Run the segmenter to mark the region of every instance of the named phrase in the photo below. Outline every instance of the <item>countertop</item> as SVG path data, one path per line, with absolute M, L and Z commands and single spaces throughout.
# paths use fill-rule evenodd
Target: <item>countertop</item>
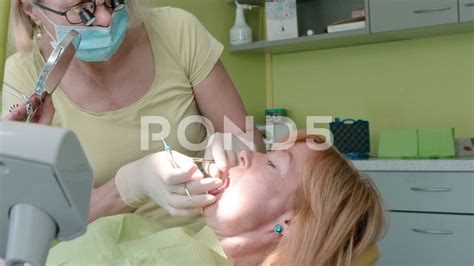
M 451 172 L 474 172 L 474 157 L 463 157 L 465 158 L 447 159 L 421 159 L 417 160 L 387 159 L 376 159 L 378 158 L 363 160 L 352 160 L 353 165 L 360 171 L 424 171 Z

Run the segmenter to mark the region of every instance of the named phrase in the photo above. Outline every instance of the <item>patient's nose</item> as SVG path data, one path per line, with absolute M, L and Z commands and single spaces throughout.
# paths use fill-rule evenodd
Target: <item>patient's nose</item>
M 252 160 L 253 156 L 253 152 L 249 150 L 242 150 L 239 155 L 239 159 L 240 165 L 246 168 L 249 168 L 251 165 Z

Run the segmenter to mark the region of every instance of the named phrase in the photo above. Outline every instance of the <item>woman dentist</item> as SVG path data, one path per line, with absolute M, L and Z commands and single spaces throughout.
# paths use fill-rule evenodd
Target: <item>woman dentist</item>
M 194 16 L 185 11 L 171 7 L 153 8 L 141 8 L 139 0 L 12 0 L 12 21 L 10 30 L 18 52 L 8 58 L 5 68 L 5 81 L 25 95 L 29 96 L 45 60 L 52 52 L 56 43 L 70 30 L 77 30 L 83 37 L 76 55 L 58 88 L 40 107 L 35 118 L 35 122 L 60 127 L 71 128 L 78 136 L 94 171 L 94 186 L 89 217 L 90 221 L 106 216 L 122 213 L 135 212 L 155 219 L 166 227 L 196 224 L 201 220 L 189 215 L 200 214 L 202 207 L 214 203 L 215 197 L 207 192 L 220 187 L 228 169 L 235 165 L 238 151 L 224 151 L 221 141 L 215 141 L 207 153 L 217 162 L 209 167 L 212 177 L 207 179 L 190 158 L 180 155 L 196 156 L 197 152 L 182 146 L 178 139 L 178 124 L 185 118 L 196 115 L 203 115 L 211 122 L 216 132 L 224 132 L 224 117 L 228 118 L 244 132 L 254 131 L 256 147 L 262 148 L 261 138 L 254 127 L 245 131 L 246 112 L 239 96 L 219 57 L 223 50 L 223 45 L 210 35 Z M 143 150 L 140 144 L 142 117 L 164 117 L 170 124 L 170 133 L 166 140 L 178 152 L 172 152 L 180 168 L 173 168 L 169 158 L 158 152 L 163 149 L 161 142 L 150 142 L 148 149 Z M 15 106 L 18 101 L 5 88 L 3 96 L 3 115 L 6 120 L 24 121 L 26 117 L 25 105 Z M 203 125 L 194 123 L 185 128 L 189 142 L 198 143 L 205 141 L 207 131 Z M 184 182 L 192 196 L 190 201 L 183 187 Z M 150 126 L 150 131 L 156 132 L 160 129 Z

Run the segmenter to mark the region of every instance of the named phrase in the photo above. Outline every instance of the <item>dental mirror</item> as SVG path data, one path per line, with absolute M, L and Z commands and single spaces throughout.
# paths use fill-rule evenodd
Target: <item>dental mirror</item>
M 81 37 L 79 33 L 75 31 L 71 31 L 64 36 L 64 37 L 57 45 L 46 62 L 36 82 L 33 93 L 30 97 L 24 95 L 10 85 L 5 82 L 2 84 L 9 90 L 4 90 L 8 93 L 20 99 L 25 103 L 28 116 L 26 122 L 31 122 L 37 109 L 48 94 L 52 94 L 56 89 L 63 78 L 75 55 L 81 41 Z M 40 101 L 35 107 L 33 107 L 32 98 L 34 97 L 38 97 Z M 13 108 L 18 105 L 14 105 L 9 108 Z
M 47 94 L 51 94 L 54 92 L 64 76 L 69 66 L 72 61 L 81 41 L 81 37 L 79 33 L 75 31 L 70 31 L 58 44 L 48 59 L 44 67 L 37 80 L 34 92 L 36 96 L 40 97 L 41 101 L 43 101 Z M 47 89 L 48 86 L 49 92 Z

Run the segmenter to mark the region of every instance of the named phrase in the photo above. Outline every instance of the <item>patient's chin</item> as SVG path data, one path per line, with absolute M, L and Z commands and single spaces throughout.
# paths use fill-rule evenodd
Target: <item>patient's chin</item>
M 218 195 L 216 196 L 216 200 L 214 203 L 203 208 L 202 213 L 203 216 L 207 225 L 214 229 L 219 223 L 217 217 L 219 205 L 219 200 L 221 196 L 222 195 Z

